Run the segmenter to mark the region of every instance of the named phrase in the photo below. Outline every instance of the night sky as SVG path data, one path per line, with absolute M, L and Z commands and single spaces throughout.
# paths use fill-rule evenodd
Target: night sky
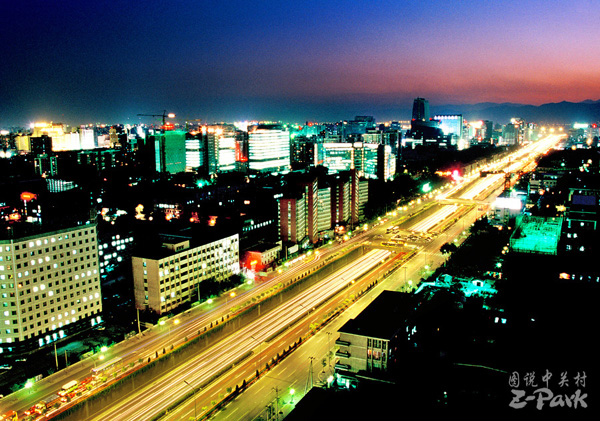
M 538 105 L 547 102 L 600 100 L 600 30 L 597 1 L 489 1 L 473 0 L 451 1 L 320 1 L 96 0 L 4 0 L 0 2 L 0 127 L 28 124 L 33 121 L 50 120 L 72 124 L 150 122 L 135 115 L 174 112 L 179 122 L 189 119 L 201 119 L 205 122 L 242 120 L 329 121 L 352 118 L 356 115 L 374 115 L 378 121 L 409 118 L 413 97 L 427 97 L 432 105 L 489 102 L 509 102 Z

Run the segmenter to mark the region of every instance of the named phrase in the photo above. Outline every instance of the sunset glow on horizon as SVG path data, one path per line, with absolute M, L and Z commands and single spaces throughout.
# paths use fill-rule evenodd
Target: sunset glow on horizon
M 600 57 L 595 52 L 600 30 L 594 19 L 592 2 L 535 1 L 531 0 L 488 3 L 473 1 L 424 2 L 420 1 L 358 3 L 350 1 L 262 2 L 197 2 L 185 0 L 170 4 L 155 0 L 148 0 L 142 5 L 116 0 L 109 7 L 70 0 L 55 4 L 26 0 L 22 2 L 3 2 L 2 15 L 11 17 L 2 27 L 4 65 L 1 70 L 5 102 L 3 116 L 6 120 L 31 121 L 39 119 L 77 121 L 124 119 L 154 110 L 175 109 L 179 118 L 201 116 L 208 120 L 271 118 L 325 119 L 339 116 L 331 111 L 334 106 L 346 106 L 339 113 L 389 109 L 390 116 L 402 109 L 409 110 L 414 96 L 428 97 L 432 104 L 471 104 L 483 102 L 507 102 L 537 105 L 550 102 L 600 100 Z

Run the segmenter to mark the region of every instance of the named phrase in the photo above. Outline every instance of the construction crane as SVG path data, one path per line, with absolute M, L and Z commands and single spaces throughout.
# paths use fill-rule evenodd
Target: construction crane
M 174 118 L 176 114 L 172 113 L 166 113 L 166 109 L 165 111 L 164 109 L 163 114 L 137 114 L 137 116 L 145 116 L 158 117 L 162 117 L 163 128 L 165 126 L 166 122 L 166 118 Z

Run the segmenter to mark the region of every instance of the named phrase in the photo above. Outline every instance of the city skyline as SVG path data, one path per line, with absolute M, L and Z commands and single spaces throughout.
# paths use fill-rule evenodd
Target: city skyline
M 563 101 L 577 102 L 600 99 L 600 80 L 592 71 L 599 65 L 591 44 L 598 32 L 589 13 L 591 3 L 524 1 L 483 5 L 478 2 L 376 2 L 362 5 L 351 2 L 305 2 L 213 3 L 185 1 L 169 4 L 152 0 L 139 5 L 118 0 L 107 5 L 66 1 L 55 4 L 33 1 L 3 3 L 2 54 L 0 126 L 24 125 L 41 119 L 76 124 L 103 122 L 142 123 L 153 122 L 136 114 L 175 112 L 179 121 L 200 119 L 204 122 L 246 120 L 323 121 L 345 119 L 357 115 L 372 114 L 379 120 L 409 118 L 413 98 L 426 97 L 432 105 L 504 102 L 538 105 Z

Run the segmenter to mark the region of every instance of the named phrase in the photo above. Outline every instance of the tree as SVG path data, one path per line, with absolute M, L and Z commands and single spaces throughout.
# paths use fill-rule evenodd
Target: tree
M 455 252 L 458 248 L 455 244 L 451 243 L 445 243 L 445 244 L 441 246 L 440 250 L 443 254 L 447 254 Z

